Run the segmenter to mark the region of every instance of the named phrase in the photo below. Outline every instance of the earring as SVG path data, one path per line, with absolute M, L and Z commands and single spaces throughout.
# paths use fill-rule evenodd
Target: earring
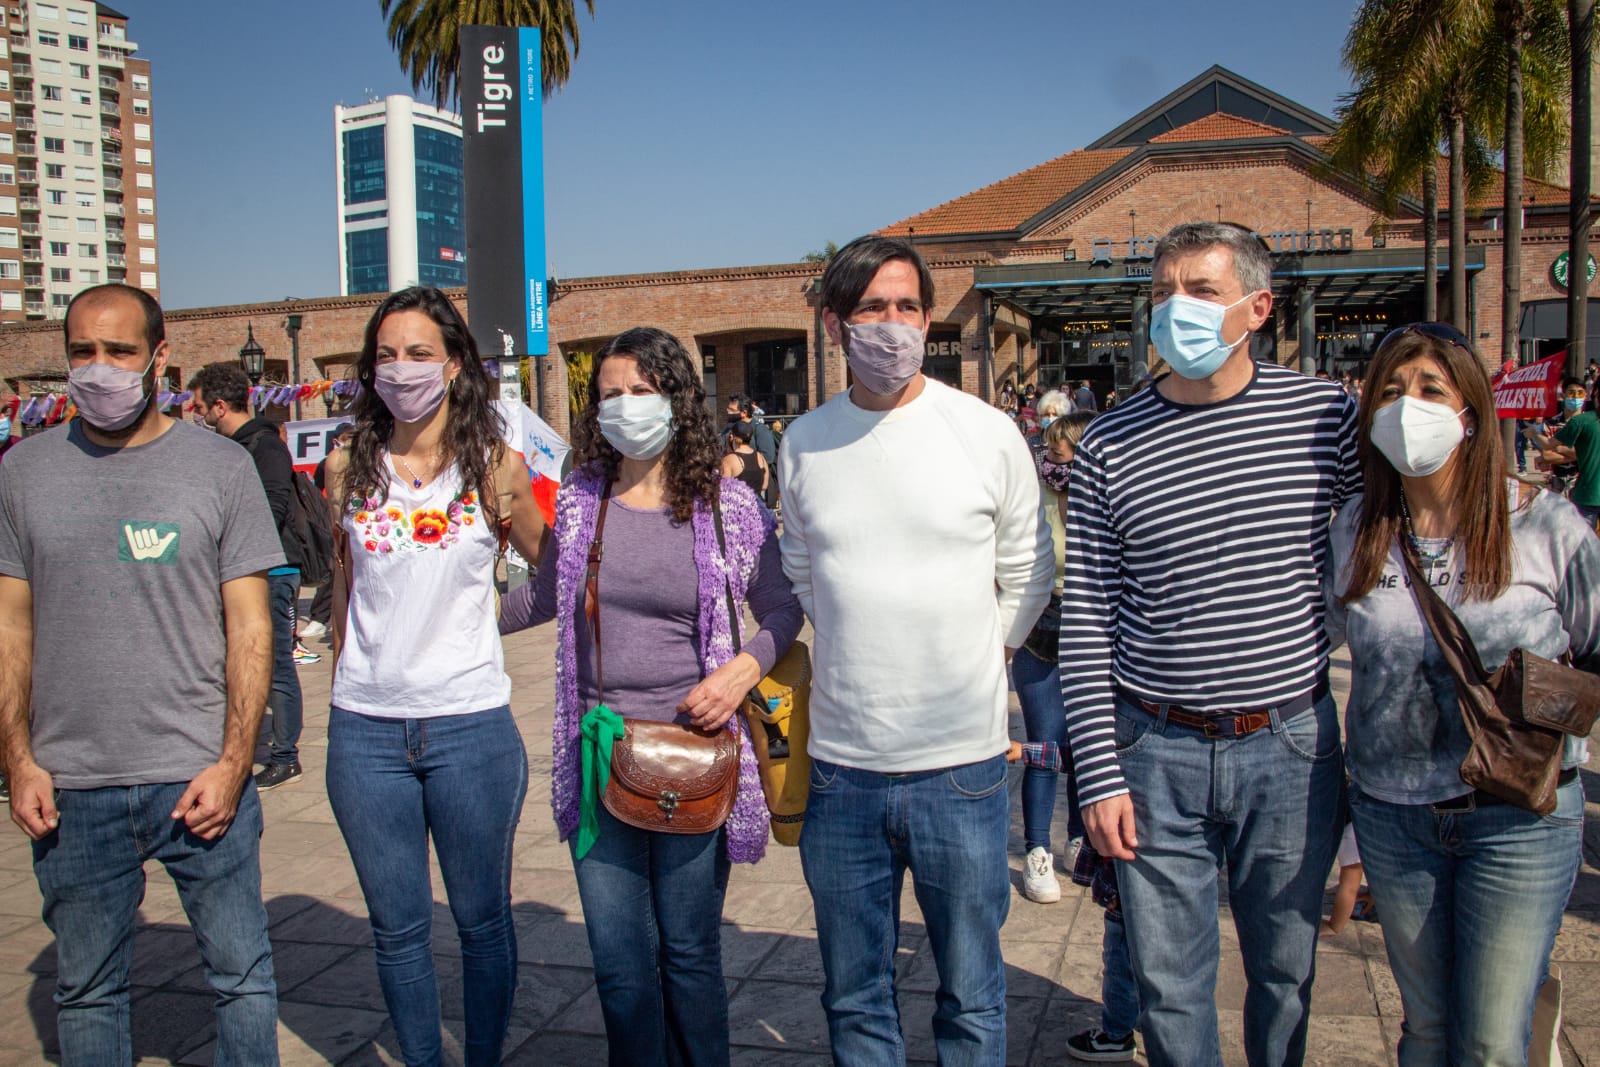
M 1475 433 L 1475 428 L 1470 427 L 1465 429 L 1464 436 L 1469 439 L 1473 437 Z

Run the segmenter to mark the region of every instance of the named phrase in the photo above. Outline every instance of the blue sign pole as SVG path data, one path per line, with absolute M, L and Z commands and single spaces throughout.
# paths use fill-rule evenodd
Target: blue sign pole
M 537 28 L 519 28 L 521 112 L 523 251 L 524 282 L 527 303 L 526 354 L 536 357 L 549 355 L 544 202 L 542 123 L 542 86 L 540 32 Z

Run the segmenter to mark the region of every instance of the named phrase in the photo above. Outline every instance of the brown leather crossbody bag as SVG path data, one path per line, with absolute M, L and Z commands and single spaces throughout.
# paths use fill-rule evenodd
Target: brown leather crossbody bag
M 1468 631 L 1423 576 L 1407 545 L 1400 548 L 1422 615 L 1454 677 L 1460 709 L 1470 738 L 1470 748 L 1459 769 L 1464 784 L 1544 816 L 1554 812 L 1564 735 L 1587 736 L 1600 713 L 1600 677 L 1515 647 L 1492 674 L 1485 670 Z
M 724 825 L 736 799 L 739 774 L 739 738 L 736 730 L 720 729 L 709 733 L 691 725 L 635 719 L 623 716 L 624 735 L 613 744 L 609 778 L 602 796 L 603 805 L 619 821 L 644 830 L 683 834 L 709 833 Z M 599 607 L 599 572 L 603 554 L 603 531 L 610 495 L 609 484 L 601 499 L 587 561 L 585 614 L 591 629 L 596 665 L 597 703 L 604 703 L 602 646 Z

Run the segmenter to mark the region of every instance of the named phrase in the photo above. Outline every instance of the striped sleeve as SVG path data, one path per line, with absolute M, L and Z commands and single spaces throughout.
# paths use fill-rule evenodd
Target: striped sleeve
M 1064 704 L 1080 806 L 1086 806 L 1128 792 L 1115 752 L 1112 677 L 1112 652 L 1116 636 L 1121 587 L 1120 546 L 1109 503 L 1104 458 L 1095 439 L 1083 440 L 1073 462 L 1065 526 L 1066 547 L 1058 658 Z

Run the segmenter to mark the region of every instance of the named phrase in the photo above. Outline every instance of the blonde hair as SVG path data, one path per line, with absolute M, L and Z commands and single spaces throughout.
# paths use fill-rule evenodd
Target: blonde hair
M 1087 426 L 1094 420 L 1096 412 L 1077 412 L 1056 419 L 1043 431 L 1043 440 L 1046 445 L 1057 444 L 1064 444 L 1075 451 Z

